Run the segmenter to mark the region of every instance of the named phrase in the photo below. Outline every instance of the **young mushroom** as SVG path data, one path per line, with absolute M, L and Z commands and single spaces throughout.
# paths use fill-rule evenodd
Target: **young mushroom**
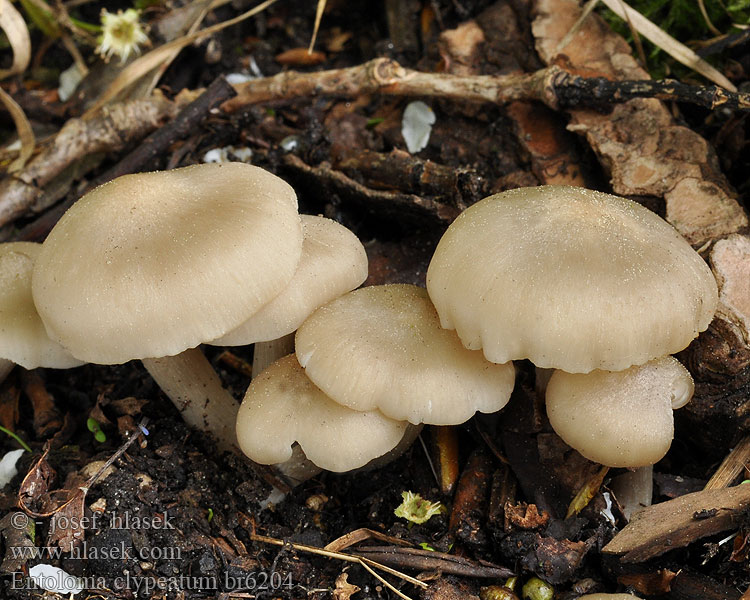
M 34 269 L 32 287 L 34 300 L 49 335 L 79 359 L 101 364 L 120 364 L 138 358 L 192 426 L 211 432 L 223 447 L 235 446 L 234 424 L 238 405 L 196 346 L 219 337 L 242 323 L 283 290 L 294 274 L 301 255 L 302 235 L 295 193 L 287 183 L 258 167 L 237 163 L 192 166 L 171 171 L 123 176 L 93 190 L 70 207 L 45 240 Z
M 493 363 L 528 358 L 538 367 L 576 373 L 617 372 L 658 359 L 653 365 L 670 364 L 664 357 L 683 349 L 711 322 L 718 303 L 717 284 L 707 264 L 669 224 L 636 202 L 608 194 L 565 185 L 515 189 L 486 198 L 463 212 L 448 229 L 439 244 L 428 269 L 427 287 L 445 328 L 455 328 L 466 348 L 481 349 Z M 590 380 L 599 386 L 599 402 L 608 403 L 603 385 L 622 386 L 633 381 L 632 373 L 651 372 L 654 365 L 622 375 L 592 375 Z M 599 438 L 614 434 L 625 421 L 606 421 L 607 430 L 594 432 L 595 412 L 590 405 L 576 413 L 578 422 Z M 656 448 L 644 452 L 650 456 L 663 455 L 670 444 L 662 433 Z M 582 379 L 556 372 L 549 382 L 578 381 Z M 671 409 L 662 406 L 661 418 L 671 431 Z M 670 397 L 672 380 L 666 375 L 661 397 Z M 615 397 L 625 400 L 627 395 L 614 391 Z M 562 402 L 558 391 L 552 406 Z M 635 461 L 647 465 L 650 458 Z
M 653 360 L 648 363 L 617 372 L 596 370 L 586 374 L 573 374 L 558 370 L 550 378 L 546 393 L 547 415 L 554 430 L 568 444 L 589 460 L 611 467 L 641 467 L 655 464 L 667 453 L 673 437 L 673 410 L 683 407 L 692 397 L 694 387 L 692 377 L 682 364 L 671 356 Z
M 41 245 L 29 242 L 12 242 L 0 244 L 0 383 L 4 380 L 14 365 L 18 364 L 27 369 L 42 367 L 55 368 L 69 368 L 79 366 L 84 363 L 75 358 L 58 343 L 50 339 L 38 314 L 32 299 L 31 284 L 33 265 L 41 249 Z
M 363 245 L 353 233 L 341 224 L 320 216 L 300 215 L 304 235 L 300 262 L 292 279 L 282 292 L 238 327 L 209 343 L 213 345 L 232 346 L 255 344 L 253 359 L 253 373 L 257 374 L 279 358 L 294 351 L 294 332 L 313 311 L 324 304 L 359 286 L 366 279 L 368 272 L 368 259 Z
M 455 334 L 440 327 L 438 317 L 424 289 L 412 285 L 396 284 L 367 287 L 348 293 L 316 310 L 298 329 L 295 341 L 297 358 L 312 382 L 338 403 L 359 411 L 379 410 L 392 419 L 418 424 L 452 425 L 465 422 L 477 412 L 497 412 L 507 403 L 513 387 L 515 374 L 512 364 L 498 365 L 487 362 L 481 354 L 465 349 Z
M 383 456 L 397 447 L 410 427 L 408 423 L 388 418 L 378 411 L 356 411 L 335 402 L 310 381 L 293 354 L 277 361 L 253 379 L 242 402 L 237 419 L 237 437 L 241 450 L 254 461 L 263 464 L 274 464 L 294 483 L 307 479 L 323 469 L 336 472 L 350 471 L 364 466 L 374 459 Z M 303 452 L 294 452 L 293 447 L 296 441 Z

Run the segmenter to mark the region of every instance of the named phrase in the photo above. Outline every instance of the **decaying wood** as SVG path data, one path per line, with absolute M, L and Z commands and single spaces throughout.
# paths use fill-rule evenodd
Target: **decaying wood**
M 352 177 L 358 176 L 363 178 L 369 187 L 379 189 L 396 189 L 419 195 L 433 196 L 438 201 L 453 205 L 460 209 L 466 208 L 463 198 L 468 198 L 470 205 L 484 196 L 484 188 L 482 179 L 470 169 L 456 169 L 414 156 L 402 150 L 395 149 L 386 154 L 367 150 L 353 150 L 335 158 L 332 166 Z
M 155 94 L 151 99 L 137 100 L 112 106 L 103 110 L 101 115 L 90 120 L 70 119 L 56 136 L 27 165 L 24 169 L 0 182 L 0 226 L 5 225 L 24 212 L 42 196 L 45 187 L 66 168 L 87 154 L 119 150 L 129 143 L 139 140 L 175 115 L 182 104 L 190 98 L 186 95 L 181 95 L 174 101 L 169 101 L 160 94 Z
M 614 192 L 626 196 L 652 196 L 666 200 L 666 219 L 695 246 L 738 231 L 748 223 L 746 215 L 735 199 L 735 194 L 720 171 L 713 151 L 702 137 L 688 128 L 678 125 L 662 102 L 652 98 L 631 100 L 615 106 L 610 114 L 584 109 L 570 109 L 570 129 L 584 135 L 610 176 Z M 639 83 L 648 80 L 648 74 L 640 68 L 631 55 L 630 47 L 596 15 L 590 15 L 564 48 L 558 50 L 558 45 L 580 16 L 580 5 L 574 0 L 536 0 L 537 16 L 532 27 L 540 56 L 548 64 L 564 63 L 566 67 L 577 75 L 603 77 L 619 81 L 629 80 L 628 88 L 636 89 L 649 87 Z M 722 93 L 717 91 L 720 105 Z
M 737 329 L 746 346 L 750 345 L 750 238 L 743 235 L 736 234 L 717 242 L 712 249 L 710 257 L 711 265 L 719 287 L 719 304 L 716 317 L 726 321 L 733 327 Z
M 328 191 L 333 195 L 362 204 L 364 208 L 377 211 L 383 214 L 394 213 L 407 220 L 428 217 L 435 220 L 450 223 L 460 212 L 460 208 L 412 194 L 371 189 L 352 179 L 343 173 L 335 170 L 325 163 L 315 167 L 309 166 L 294 154 L 286 154 L 283 160 L 285 167 L 290 170 L 294 177 Z
M 734 528 L 746 517 L 750 508 L 750 485 L 741 485 L 729 488 L 696 492 L 645 508 L 634 515 L 632 521 L 608 544 L 604 547 L 603 552 L 620 555 L 623 562 L 633 563 L 647 560 L 676 548 L 684 547 L 698 539 Z

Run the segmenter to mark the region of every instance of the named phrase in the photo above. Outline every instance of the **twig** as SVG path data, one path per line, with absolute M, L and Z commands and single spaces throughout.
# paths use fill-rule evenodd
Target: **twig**
M 179 107 L 180 96 L 174 103 L 158 95 L 148 100 L 138 100 L 111 106 L 92 120 L 70 119 L 51 142 L 18 173 L 0 182 L 0 226 L 5 225 L 23 213 L 43 195 L 45 186 L 69 166 L 86 155 L 98 152 L 107 152 L 123 148 L 128 143 L 138 140 L 175 115 Z
M 731 485 L 750 463 L 750 436 L 745 436 L 732 450 L 725 458 L 719 467 L 709 480 L 704 488 L 705 490 L 725 488 Z
M 685 102 L 711 108 L 721 107 L 742 110 L 750 110 L 750 94 L 730 92 L 717 86 L 695 86 L 668 80 L 664 81 L 639 80 L 635 81 L 612 81 L 605 78 L 583 78 L 554 65 L 529 74 L 493 76 L 464 76 L 441 73 L 426 73 L 405 68 L 390 59 L 378 58 L 358 66 L 310 73 L 287 71 L 275 76 L 251 81 L 236 86 L 238 96 L 223 105 L 225 111 L 234 112 L 248 105 L 275 100 L 324 95 L 350 97 L 376 93 L 393 96 L 411 96 L 445 98 L 462 101 L 504 104 L 518 100 L 537 100 L 555 110 L 578 106 L 602 106 L 642 97 Z
M 370 558 L 322 549 L 317 547 L 294 543 L 252 533 L 250 535 L 251 540 L 262 543 L 279 546 L 288 546 L 298 551 L 309 553 L 354 563 L 363 564 L 364 561 L 369 565 L 394 575 L 416 586 L 424 588 L 428 587 L 425 583 L 389 567 L 374 561 Z
M 130 153 L 105 173 L 90 183 L 84 192 L 124 174 L 134 173 L 153 163 L 154 159 L 164 153 L 172 143 L 189 135 L 209 115 L 211 110 L 234 95 L 232 87 L 220 76 L 197 98 L 184 107 L 172 121 L 152 133 L 146 138 Z M 18 237 L 26 240 L 43 238 L 64 212 L 78 198 L 74 197 L 46 213 L 22 231 Z M 0 216 L 3 207 L 0 203 Z

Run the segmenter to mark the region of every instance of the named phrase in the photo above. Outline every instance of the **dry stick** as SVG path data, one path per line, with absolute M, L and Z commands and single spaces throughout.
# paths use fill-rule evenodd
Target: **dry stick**
M 731 451 L 724 460 L 707 483 L 704 490 L 725 488 L 729 486 L 739 477 L 750 462 L 750 436 L 745 436 Z
M 722 107 L 741 110 L 750 110 L 750 95 L 728 92 L 715 86 L 701 87 L 669 81 L 612 81 L 602 78 L 581 78 L 554 65 L 530 74 L 498 76 L 460 76 L 437 73 L 426 73 L 405 69 L 392 60 L 380 58 L 355 67 L 311 73 L 287 72 L 236 86 L 240 97 L 224 103 L 222 108 L 230 112 L 242 109 L 245 105 L 275 100 L 322 95 L 353 97 L 366 94 L 431 97 L 502 104 L 517 100 L 537 100 L 554 109 L 586 105 L 604 106 L 640 97 L 647 97 L 688 102 L 711 108 Z M 44 150 L 15 179 L 8 179 L 0 184 L 0 226 L 23 214 L 42 193 L 42 188 L 67 167 L 87 154 L 118 149 L 154 129 L 178 108 L 165 100 L 153 99 L 115 105 L 90 121 L 70 120 L 56 137 L 53 146 Z
M 23 171 L 0 182 L 0 226 L 5 225 L 28 210 L 44 192 L 44 187 L 68 167 L 86 155 L 122 149 L 126 144 L 140 139 L 175 115 L 180 106 L 160 96 L 147 100 L 138 100 L 115 105 L 105 110 L 97 118 L 87 121 L 76 119 L 69 120 L 56 136 L 51 144 L 43 148 L 40 153 L 27 164 Z
M 368 94 L 446 98 L 459 101 L 488 102 L 503 104 L 518 100 L 538 100 L 555 110 L 568 107 L 609 105 L 643 97 L 692 103 L 709 108 L 722 107 L 741 110 L 750 110 L 750 94 L 730 92 L 716 86 L 693 86 L 674 81 L 613 81 L 603 78 L 583 78 L 554 65 L 529 74 L 494 76 L 463 76 L 440 73 L 426 73 L 404 68 L 396 62 L 385 58 L 379 58 L 354 67 L 309 73 L 302 73 L 291 71 L 237 85 L 238 97 L 222 105 L 225 111 L 233 112 L 247 105 L 274 100 L 325 95 L 351 97 Z
M 89 184 L 83 193 L 95 187 L 122 175 L 136 172 L 153 163 L 155 159 L 161 155 L 176 141 L 186 137 L 209 116 L 211 110 L 234 95 L 234 90 L 223 77 L 217 77 L 203 93 L 181 109 L 174 120 L 150 134 L 131 152 L 110 169 Z M 78 197 L 74 197 L 50 210 L 22 230 L 16 238 L 22 240 L 42 240 L 62 215 Z M 0 223 L 2 220 L 2 205 L 0 201 Z M 118 138 L 122 132 L 116 132 Z M 0 194 L 4 190 L 0 185 Z
M 402 598 L 409 599 L 390 584 L 373 572 L 368 566 L 376 568 L 400 578 L 424 589 L 428 587 L 425 583 L 389 567 L 378 563 L 368 558 L 323 549 L 312 546 L 288 542 L 269 537 L 251 533 L 250 537 L 253 541 L 285 547 L 288 546 L 298 551 L 300 551 L 359 564 L 365 568 L 374 575 L 391 590 Z

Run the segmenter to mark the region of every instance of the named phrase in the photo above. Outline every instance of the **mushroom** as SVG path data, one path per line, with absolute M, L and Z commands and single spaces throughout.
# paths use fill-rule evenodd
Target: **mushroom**
M 295 341 L 297 358 L 312 382 L 338 403 L 359 411 L 379 410 L 390 418 L 415 424 L 424 423 L 442 425 L 460 424 L 471 418 L 476 411 L 493 412 L 500 410 L 507 402 L 513 387 L 515 373 L 512 364 L 498 365 L 487 362 L 480 353 L 466 350 L 454 334 L 440 327 L 438 317 L 424 289 L 412 285 L 396 284 L 367 287 L 348 293 L 316 310 L 298 329 Z
M 294 333 L 299 326 L 315 309 L 357 287 L 366 279 L 368 272 L 368 261 L 364 246 L 349 229 L 334 221 L 320 216 L 300 215 L 304 234 L 301 259 L 293 278 L 282 292 L 238 327 L 210 343 L 214 345 L 231 346 L 255 344 L 253 359 L 253 373 L 260 373 L 272 362 L 294 350 Z
M 684 349 L 711 321 L 718 303 L 717 284 L 707 264 L 670 225 L 640 204 L 613 195 L 569 186 L 543 186 L 512 190 L 486 198 L 463 212 L 447 230 L 436 250 L 427 272 L 427 287 L 445 328 L 455 328 L 466 348 L 482 349 L 489 361 L 498 362 L 527 358 L 540 368 L 558 369 L 570 373 L 588 373 L 596 370 L 621 371 Z M 581 411 L 584 420 L 591 426 L 592 412 Z M 615 384 L 624 382 L 614 375 L 603 378 Z M 565 376 L 554 374 L 551 379 L 565 380 Z
M 234 426 L 238 405 L 196 346 L 233 330 L 282 291 L 294 274 L 301 255 L 302 234 L 295 193 L 287 183 L 260 168 L 240 163 L 197 165 L 165 172 L 126 175 L 101 186 L 84 196 L 67 211 L 45 240 L 34 269 L 32 287 L 34 300 L 49 335 L 80 359 L 101 364 L 116 364 L 139 358 L 191 426 L 210 431 L 225 448 L 235 445 Z
M 483 199 L 463 212 L 446 231 L 434 254 L 427 273 L 427 288 L 444 328 L 455 329 L 467 349 L 482 349 L 488 360 L 499 363 L 528 358 L 538 367 L 560 369 L 573 373 L 602 369 L 616 371 L 682 350 L 710 323 L 717 305 L 717 285 L 707 264 L 670 225 L 640 204 L 612 195 L 566 185 L 515 189 Z
M 307 479 L 323 469 L 336 472 L 345 472 L 365 466 L 371 461 L 388 453 L 398 446 L 408 431 L 415 429 L 405 422 L 388 418 L 378 410 L 356 411 L 335 402 L 309 380 L 293 354 L 278 360 L 252 380 L 239 410 L 237 421 L 237 437 L 241 450 L 254 461 L 263 464 L 274 464 L 288 477 L 296 483 Z M 295 452 L 295 441 L 303 452 Z M 415 434 L 408 441 L 413 441 Z
M 37 312 L 32 299 L 31 282 L 33 265 L 41 249 L 41 245 L 29 242 L 13 242 L 0 244 L 0 383 L 4 380 L 14 365 L 18 364 L 27 369 L 33 369 L 38 367 L 59 368 L 69 368 L 79 366 L 84 363 L 75 358 L 59 344 L 50 339 Z
M 653 360 L 645 364 L 615 372 L 596 370 L 586 374 L 573 374 L 558 370 L 550 378 L 546 393 L 547 414 L 553 428 L 564 441 L 589 460 L 611 467 L 641 467 L 655 464 L 667 453 L 673 437 L 673 410 L 683 407 L 692 397 L 694 387 L 691 375 L 679 361 L 670 356 Z

